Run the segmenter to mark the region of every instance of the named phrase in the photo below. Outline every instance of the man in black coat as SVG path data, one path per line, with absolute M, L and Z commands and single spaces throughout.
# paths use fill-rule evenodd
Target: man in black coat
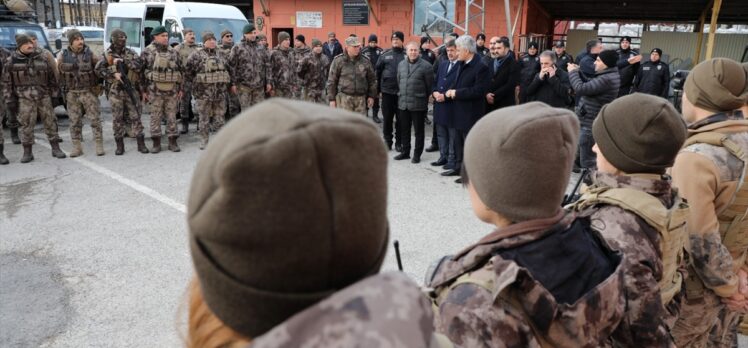
M 398 30 L 392 34 L 392 48 L 386 51 L 380 56 L 374 69 L 377 75 L 378 87 L 381 94 L 381 105 L 383 117 L 383 136 L 389 150 L 392 148 L 393 140 L 393 122 L 394 124 L 394 139 L 396 151 L 400 152 L 402 150 L 401 145 L 399 120 L 395 118 L 398 105 L 398 92 L 397 69 L 400 62 L 404 60 L 405 54 L 403 47 L 404 34 Z
M 443 176 L 459 176 L 462 164 L 464 143 L 468 133 L 472 127 L 485 113 L 485 105 L 484 100 L 490 80 L 488 67 L 481 62 L 480 58 L 477 54 L 475 41 L 470 35 L 463 35 L 456 40 L 458 59 L 458 75 L 453 86 L 445 94 L 445 98 L 454 100 L 454 120 L 450 136 L 453 140 L 455 148 L 455 169 L 442 173 Z M 457 179 L 456 183 L 461 183 L 461 179 Z
M 668 98 L 670 77 L 669 66 L 661 61 L 662 50 L 658 48 L 654 48 L 650 54 L 650 60 L 641 64 L 635 78 L 634 82 L 633 91 L 643 93 L 659 96 L 666 99 Z
M 568 73 L 567 66 L 570 63 L 574 63 L 574 57 L 567 52 L 565 48 L 565 43 L 562 41 L 557 41 L 554 46 L 555 54 L 556 67 Z
M 430 164 L 433 166 L 443 166 L 446 170 L 455 169 L 455 158 L 454 145 L 450 136 L 450 128 L 454 123 L 454 100 L 445 98 L 445 94 L 454 84 L 458 75 L 456 46 L 454 40 L 446 42 L 445 46 L 446 52 L 444 61 L 439 64 L 437 71 L 432 95 L 434 100 L 434 126 L 437 131 L 438 148 L 440 152 L 440 156 L 438 160 Z
M 372 65 L 372 67 L 376 67 L 376 63 L 383 52 L 383 49 L 378 46 L 378 37 L 374 34 L 370 34 L 368 38 L 368 43 L 367 48 L 363 49 L 361 54 L 365 57 L 368 58 Z M 372 107 L 372 116 L 373 120 L 377 123 L 381 123 L 381 120 L 378 115 L 380 108 L 380 103 L 379 98 L 374 98 L 374 103 Z
M 521 74 L 520 87 L 520 104 L 527 102 L 527 88 L 535 75 L 540 71 L 538 52 L 539 47 L 538 43 L 533 41 L 529 45 L 528 50 L 520 59 Z
M 328 41 L 323 44 L 323 54 L 325 54 L 331 62 L 338 55 L 343 53 L 342 45 L 337 41 L 335 32 L 329 32 L 328 35 Z
M 520 82 L 520 67 L 510 50 L 510 44 L 507 38 L 492 37 L 489 44 L 491 50 L 490 55 L 483 58 L 483 63 L 489 68 L 490 80 L 485 98 L 486 102 L 486 113 L 503 107 L 516 105 L 515 91 Z
M 402 152 L 393 159 L 397 160 L 410 159 L 411 139 L 411 124 L 415 130 L 416 143 L 411 163 L 419 163 L 424 147 L 425 133 L 424 129 L 429 100 L 429 94 L 432 90 L 434 78 L 432 70 L 432 64 L 420 57 L 420 45 L 415 42 L 411 42 L 406 47 L 407 58 L 398 64 L 397 78 L 399 86 L 398 93 L 398 117 L 400 121 L 402 141 Z
M 620 39 L 620 47 L 616 51 L 618 58 L 617 65 L 621 79 L 621 85 L 618 96 L 622 96 L 630 94 L 634 78 L 639 68 L 642 57 L 638 50 L 631 48 L 631 37 L 625 36 Z
M 571 87 L 567 73 L 555 65 L 556 54 L 550 51 L 545 51 L 540 54 L 540 62 L 541 70 L 534 78 L 528 87 L 528 101 L 538 101 L 543 102 L 553 107 L 564 108 L 569 106 L 571 102 L 570 91 Z

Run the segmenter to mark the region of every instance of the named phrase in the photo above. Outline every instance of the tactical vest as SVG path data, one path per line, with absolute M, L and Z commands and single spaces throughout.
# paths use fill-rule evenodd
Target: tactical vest
M 182 61 L 182 62 L 186 62 L 188 58 L 193 52 L 197 51 L 199 47 L 197 45 L 191 46 L 187 46 L 186 44 L 182 44 L 179 48 L 178 52 Z
M 89 89 L 97 85 L 97 78 L 95 73 L 91 51 L 86 47 L 82 54 L 74 55 L 70 50 L 66 49 L 63 51 L 62 62 L 60 65 L 60 70 L 64 84 L 68 90 L 76 90 Z
M 154 52 L 155 59 L 152 67 L 148 72 L 146 77 L 150 80 L 154 82 L 158 90 L 165 91 L 173 91 L 176 83 L 181 82 L 181 73 L 178 69 L 177 63 L 172 59 L 172 55 L 168 51 L 164 52 Z
M 114 58 L 119 58 L 125 61 L 131 61 L 135 59 L 134 53 L 125 49 L 121 54 L 113 52 L 111 49 L 107 52 L 106 57 L 109 68 L 112 73 L 119 73 L 118 68 L 114 63 Z M 138 84 L 140 80 L 140 74 L 136 71 L 129 69 L 127 63 L 123 62 L 125 71 L 128 79 L 134 85 Z M 115 85 L 120 82 L 113 78 L 111 84 Z
M 662 303 L 667 304 L 680 292 L 683 281 L 682 273 L 676 272 L 684 257 L 684 251 L 688 237 L 686 223 L 689 212 L 689 208 L 686 202 L 680 197 L 676 196 L 673 207 L 668 209 L 654 196 L 638 190 L 627 188 L 598 187 L 584 193 L 578 201 L 572 205 L 574 210 L 580 211 L 598 204 L 607 204 L 616 206 L 635 214 L 657 230 L 660 237 L 660 243 L 659 247 L 662 256 L 663 274 L 658 284 L 660 288 Z
M 748 170 L 748 156 L 738 144 L 729 138 L 729 135 L 716 132 L 706 132 L 702 133 L 698 133 L 688 138 L 683 148 L 699 143 L 703 143 L 724 148 L 733 156 L 739 159 L 743 162 L 743 167 L 737 188 L 734 195 L 731 199 L 731 203 L 722 211 L 717 214 L 719 225 L 719 230 L 723 244 L 733 255 L 738 254 L 740 258 L 732 260 L 735 265 L 742 265 L 746 262 L 746 258 L 748 254 L 748 185 L 746 185 L 746 174 Z
M 202 68 L 199 73 L 196 74 L 195 83 L 211 84 L 228 83 L 230 82 L 229 74 L 226 66 L 222 60 L 217 55 L 211 56 L 207 55 L 205 58 Z
M 45 59 L 41 54 L 31 59 L 21 60 L 14 54 L 11 61 L 11 65 L 9 68 L 13 83 L 15 87 L 36 87 L 47 86 L 49 77 L 48 75 L 50 68 Z

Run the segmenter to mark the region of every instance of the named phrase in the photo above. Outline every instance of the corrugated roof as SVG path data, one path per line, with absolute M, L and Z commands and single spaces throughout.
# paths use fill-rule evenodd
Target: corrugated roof
M 641 21 L 697 22 L 703 10 L 709 7 L 706 23 L 709 22 L 711 11 L 711 2 L 707 0 L 650 1 L 623 0 L 535 0 L 556 20 L 599 20 L 622 21 L 634 20 Z M 727 24 L 748 23 L 748 0 L 723 0 L 719 16 L 719 23 Z

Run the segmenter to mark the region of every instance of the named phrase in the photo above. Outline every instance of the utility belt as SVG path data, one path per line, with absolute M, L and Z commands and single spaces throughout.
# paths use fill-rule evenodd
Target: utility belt
M 338 92 L 339 97 L 340 96 L 349 97 L 366 97 L 366 94 L 351 94 L 340 92 Z

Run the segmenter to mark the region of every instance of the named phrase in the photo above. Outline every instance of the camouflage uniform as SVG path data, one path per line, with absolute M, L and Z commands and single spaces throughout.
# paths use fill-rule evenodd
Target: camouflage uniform
M 0 146 L 4 143 L 3 130 L 3 122 L 6 115 L 10 113 L 7 109 L 4 97 L 4 93 L 0 92 L 0 105 L 2 108 L 0 111 Z M 0 47 L 0 91 L 4 91 L 4 81 L 2 72 L 3 68 L 6 64 L 6 61 L 11 54 L 12 53 L 4 48 Z
M 614 249 L 622 251 L 624 255 L 624 273 L 626 301 L 626 317 L 611 337 L 616 346 L 627 347 L 670 347 L 674 346 L 669 332 L 677 317 L 679 298 L 673 299 L 666 304 L 662 303 L 659 283 L 663 278 L 664 274 L 660 235 L 658 231 L 633 212 L 616 205 L 595 202 L 595 195 L 606 189 L 630 189 L 648 194 L 654 197 L 668 209 L 680 202 L 676 190 L 671 188 L 669 178 L 658 175 L 638 174 L 628 176 L 597 173 L 593 179 L 593 184 L 572 208 L 578 212 L 580 217 L 589 217 L 593 229 L 599 232 Z M 678 283 L 677 292 L 682 287 Z M 681 237 L 685 238 L 685 231 Z M 680 280 L 680 276 L 675 277 Z
M 375 73 L 370 63 L 366 58 L 359 55 L 353 58 L 349 57 L 346 52 L 334 58 L 331 64 L 328 78 L 327 93 L 329 101 L 335 101 L 338 108 L 360 113 L 366 115 L 367 97 L 375 98 L 377 94 L 377 83 Z
M 294 91 L 298 84 L 296 72 L 297 59 L 294 50 L 290 48 L 286 49 L 277 46 L 272 52 L 270 56 L 270 61 L 274 95 L 275 97 L 290 98 L 294 98 Z
M 234 116 L 235 116 L 241 112 L 241 107 L 238 96 L 232 93 L 227 93 L 226 103 L 227 109 L 226 118 L 229 119 Z M 219 53 L 223 58 L 225 62 L 229 62 L 229 59 L 231 51 L 234 46 L 233 44 L 229 45 L 224 45 L 222 44 L 217 47 Z
M 599 236 L 588 236 L 587 231 L 577 232 L 589 239 L 594 238 L 603 249 L 608 260 L 614 268 L 611 273 L 599 274 L 605 277 L 602 282 L 588 285 L 589 290 L 573 303 L 560 302 L 528 270 L 512 260 L 503 258 L 501 254 L 525 246 L 539 243 L 545 239 L 566 231 L 572 223 L 576 223 L 572 214 L 561 215 L 551 219 L 526 221 L 500 229 L 486 236 L 477 243 L 454 256 L 442 260 L 431 277 L 427 278 L 427 290 L 435 306 L 435 324 L 437 331 L 444 334 L 457 345 L 471 347 L 601 347 L 619 324 L 624 315 L 623 268 L 620 254 L 613 252 Z
M 70 129 L 71 138 L 75 149 L 70 155 L 76 157 L 82 154 L 81 145 L 82 138 L 83 114 L 89 119 L 95 139 L 97 155 L 103 155 L 103 136 L 100 115 L 99 95 L 101 90 L 95 70 L 96 65 L 100 59 L 94 55 L 88 46 L 84 45 L 81 52 L 75 52 L 71 46 L 58 54 L 57 62 L 61 77 L 61 85 L 66 94 L 66 107 L 71 124 Z
M 142 61 L 135 51 L 126 47 L 120 47 L 113 44 L 104 52 L 104 58 L 97 64 L 96 69 L 99 76 L 106 80 L 105 87 L 111 107 L 114 137 L 122 151 L 124 151 L 123 139 L 125 135 L 126 123 L 131 124 L 132 133 L 138 140 L 140 152 L 147 153 L 148 151 L 144 144 L 144 128 L 141 119 L 141 113 L 142 107 L 140 100 L 141 83 L 143 79 L 142 74 Z M 118 67 L 113 63 L 114 59 L 122 59 L 126 75 L 133 88 L 133 92 L 136 102 L 135 104 L 125 90 L 122 83 L 114 77 Z
M 294 75 L 295 80 L 296 78 L 296 82 L 293 86 L 294 99 L 303 99 L 304 94 L 303 81 L 299 77 L 297 73 L 298 67 L 302 59 L 312 54 L 312 49 L 308 46 L 297 48 L 293 48 L 294 58 L 295 56 Z
M 202 138 L 201 148 L 204 148 L 207 143 L 209 135 L 209 124 L 212 117 L 216 131 L 224 125 L 224 114 L 226 110 L 226 99 L 228 87 L 230 80 L 227 63 L 223 56 L 215 49 L 202 48 L 190 56 L 185 65 L 185 79 L 193 82 L 190 85 L 192 94 L 194 95 L 197 101 L 197 107 L 199 115 L 199 127 Z
M 143 52 L 143 60 L 145 71 L 145 89 L 149 95 L 151 120 L 150 125 L 150 131 L 153 138 L 161 138 L 161 120 L 165 117 L 167 121 L 167 134 L 170 139 L 176 139 L 179 134 L 176 124 L 176 117 L 178 100 L 177 96 L 182 87 L 182 62 L 178 52 L 167 45 L 159 45 L 153 41 Z
M 748 153 L 748 122 L 739 111 L 727 113 L 719 113 L 711 116 L 697 128 L 689 127 L 689 138 L 678 156 L 672 169 L 674 183 L 689 202 L 692 213 L 688 221 L 690 241 L 688 248 L 690 260 L 686 282 L 685 298 L 678 320 L 672 332 L 678 347 L 731 347 L 738 317 L 734 312 L 722 311 L 725 306 L 721 303 L 721 298 L 732 296 L 738 289 L 737 271 L 741 268 L 748 270 L 748 218 L 744 215 L 748 207 L 748 186 L 745 180 L 746 162 L 732 153 L 728 146 L 734 147 L 736 152 Z M 722 146 L 706 142 L 711 134 Z
M 311 53 L 302 58 L 299 62 L 296 70 L 303 88 L 302 99 L 306 101 L 318 103 L 325 103 L 323 98 L 326 81 L 329 71 L 330 62 L 326 55 Z
M 258 48 L 257 42 L 248 40 L 244 37 L 240 43 L 232 48 L 229 58 L 229 63 L 230 73 L 232 80 L 232 85 L 237 87 L 238 96 L 242 111 L 264 100 L 266 85 L 273 84 L 272 76 L 269 57 L 265 50 Z
M 191 105 L 192 95 L 186 91 L 190 90 L 189 85 L 193 81 L 186 79 L 184 81 L 184 92 L 182 97 L 179 102 L 179 114 L 182 120 L 183 126 L 186 132 L 188 122 L 191 118 L 191 112 L 192 110 Z M 186 62 L 191 54 L 197 51 L 200 47 L 196 44 L 190 45 L 184 42 L 175 47 L 175 49 L 179 54 L 181 62 Z
M 435 334 L 432 324 L 432 312 L 428 301 L 422 296 L 417 285 L 402 273 L 390 272 L 369 277 L 338 292 L 297 314 L 263 335 L 252 340 L 250 347 L 254 348 L 329 347 L 452 347 L 451 343 L 443 335 Z

